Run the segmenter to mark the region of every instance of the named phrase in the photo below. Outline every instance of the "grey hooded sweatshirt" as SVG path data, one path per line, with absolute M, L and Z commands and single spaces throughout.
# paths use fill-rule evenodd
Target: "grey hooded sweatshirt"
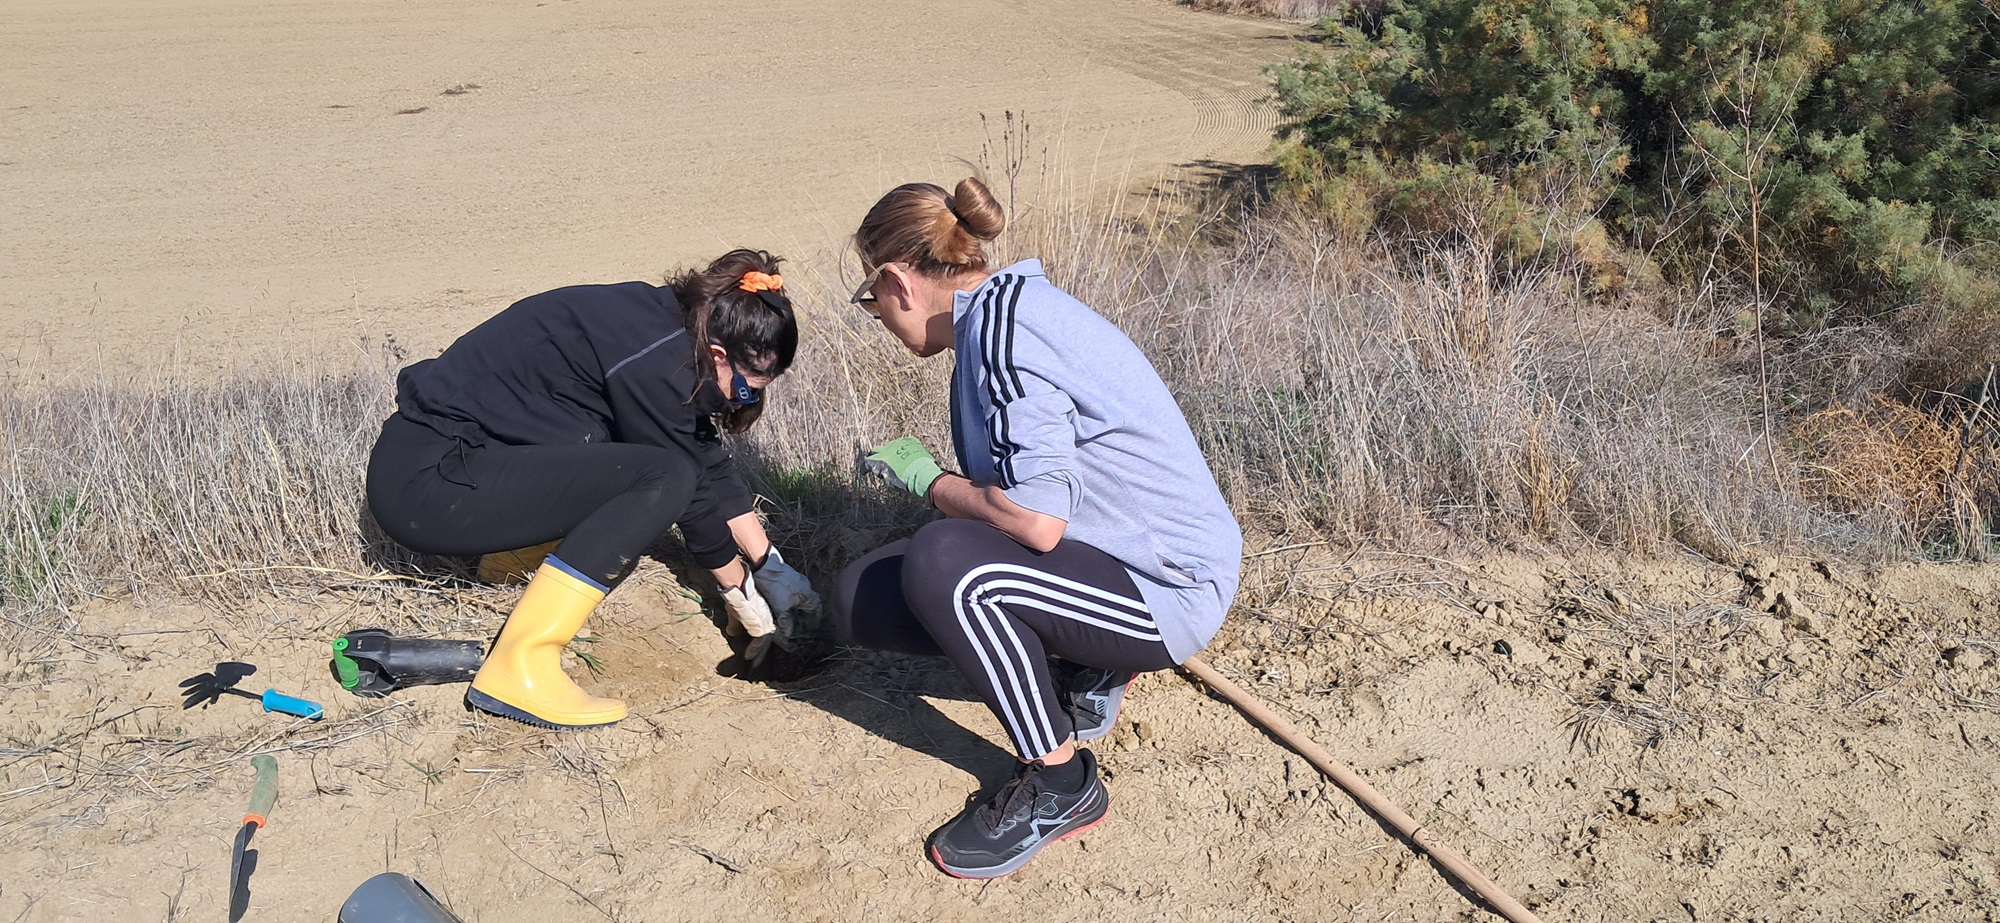
M 1239 584 L 1242 535 L 1173 396 L 1140 350 L 1116 326 L 1048 281 L 1038 260 L 1027 260 L 1001 270 L 971 292 L 957 292 L 954 303 L 955 365 L 952 381 L 951 423 L 955 454 L 967 477 L 977 486 L 998 485 L 1015 504 L 1067 521 L 1066 537 L 1106 551 L 1127 566 L 1177 663 L 1199 651 L 1217 632 Z

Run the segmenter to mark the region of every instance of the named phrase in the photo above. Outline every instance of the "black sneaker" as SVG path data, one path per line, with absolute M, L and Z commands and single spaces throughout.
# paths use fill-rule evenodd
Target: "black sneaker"
M 1041 776 L 1043 765 L 1038 761 L 1024 765 L 1015 777 L 988 798 L 968 809 L 932 834 L 929 851 L 934 863 L 947 874 L 960 878 L 987 879 L 1008 875 L 1028 863 L 1046 845 L 1094 826 L 1104 818 L 1108 807 L 1108 794 L 1097 774 L 1097 762 L 1089 750 L 1077 749 L 1076 758 L 1083 760 L 1089 781 L 1079 794 L 1066 794 L 1049 790 Z
M 1115 671 L 1073 664 L 1061 660 L 1058 665 L 1064 696 L 1073 722 L 1075 739 L 1079 742 L 1091 741 L 1109 734 L 1114 727 L 1122 699 L 1135 674 L 1128 671 Z

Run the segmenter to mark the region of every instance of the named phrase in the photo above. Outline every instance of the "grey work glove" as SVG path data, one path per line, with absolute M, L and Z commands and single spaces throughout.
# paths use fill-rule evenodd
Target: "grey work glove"
M 778 631 L 777 621 L 770 606 L 758 590 L 752 574 L 746 568 L 743 585 L 723 588 L 721 593 L 728 616 L 727 632 L 731 635 L 747 634 L 750 640 L 743 654 L 744 662 L 751 666 L 759 666 L 768 654 Z
M 822 605 L 821 597 L 812 588 L 808 578 L 785 562 L 777 547 L 771 547 L 763 563 L 755 569 L 757 589 L 769 606 L 777 628 L 775 643 L 786 650 L 796 652 L 804 627 L 801 623 L 816 620 Z

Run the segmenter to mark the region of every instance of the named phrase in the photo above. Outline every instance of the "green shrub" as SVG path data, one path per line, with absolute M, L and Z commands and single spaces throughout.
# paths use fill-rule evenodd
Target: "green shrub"
M 1987 245 L 2000 238 L 2000 39 L 2000 12 L 1980 0 L 1903 3 L 1815 0 L 1780 3 L 1673 0 L 1402 0 L 1374 13 L 1363 7 L 1320 21 L 1296 57 L 1273 70 L 1287 148 L 1279 164 L 1294 189 L 1318 200 L 1348 227 L 1483 243 L 1516 260 L 1571 260 L 1594 269 L 1601 285 L 1618 285 L 1644 264 L 1607 246 L 1614 240 L 1655 257 L 1676 280 L 1709 282 L 1717 271 L 1786 306 L 1801 325 L 1850 309 L 1872 314 L 1921 295 L 1957 309 L 1977 307 L 1992 293 L 1996 261 Z

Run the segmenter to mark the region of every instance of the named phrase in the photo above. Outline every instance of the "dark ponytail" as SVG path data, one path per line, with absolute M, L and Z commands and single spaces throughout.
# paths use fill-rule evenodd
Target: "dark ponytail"
M 706 344 L 718 343 L 735 366 L 743 373 L 776 377 L 787 371 L 795 356 L 798 334 L 794 307 L 782 287 L 750 292 L 747 288 L 761 288 L 759 276 L 776 277 L 781 259 L 761 250 L 739 249 L 726 253 L 700 271 L 691 270 L 667 280 L 683 310 L 683 321 L 691 338 L 699 376 L 713 380 L 713 364 L 706 361 Z M 732 434 L 744 431 L 761 415 L 763 402 L 733 408 L 725 413 L 723 428 Z M 726 393 L 727 382 L 715 381 L 716 387 Z

